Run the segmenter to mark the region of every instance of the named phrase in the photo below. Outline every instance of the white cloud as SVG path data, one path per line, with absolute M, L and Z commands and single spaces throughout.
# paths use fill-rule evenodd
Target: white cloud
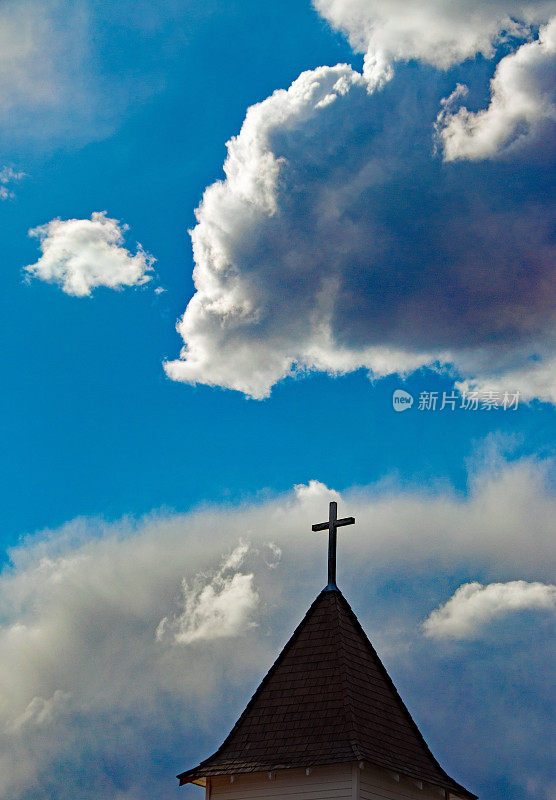
M 13 183 L 19 182 L 26 175 L 22 172 L 19 172 L 10 167 L 4 166 L 0 171 L 0 201 L 11 199 L 16 195 L 11 187 Z
M 517 150 L 539 138 L 548 123 L 556 124 L 556 17 L 550 23 L 541 29 L 537 40 L 522 45 L 516 52 L 506 56 L 498 63 L 494 77 L 491 82 L 491 99 L 488 108 L 472 113 L 465 108 L 453 109 L 455 102 L 464 96 L 463 87 L 459 87 L 445 102 L 438 119 L 438 131 L 443 143 L 445 159 L 449 160 L 466 159 L 483 159 Z
M 336 28 L 346 33 L 353 48 L 365 54 L 364 73 L 371 86 L 381 85 L 392 76 L 392 65 L 395 61 L 418 60 L 442 69 L 446 69 L 480 53 L 487 58 L 493 57 L 495 46 L 513 36 L 523 37 L 529 35 L 532 26 L 546 22 L 553 9 L 553 2 L 513 0 L 453 0 L 449 2 L 440 0 L 313 0 L 315 8 Z
M 175 643 L 186 645 L 195 641 L 237 636 L 253 625 L 251 619 L 260 599 L 254 585 L 254 575 L 237 572 L 231 575 L 225 574 L 240 567 L 249 551 L 247 543 L 240 543 L 224 561 L 220 569 L 208 582 L 205 575 L 198 575 L 190 588 L 185 578 L 182 584 L 183 597 L 181 613 L 171 620 L 167 617 L 163 618 L 157 628 L 157 639 L 161 640 L 170 634 Z
M 280 91 L 249 109 L 239 135 L 229 142 L 224 179 L 208 187 L 196 215 L 198 223 L 192 232 L 196 291 L 177 327 L 185 343 L 180 359 L 165 363 L 166 373 L 174 380 L 229 387 L 256 398 L 267 397 L 277 380 L 309 369 L 339 374 L 366 367 L 373 378 L 395 373 L 406 374 L 422 366 L 455 369 L 464 380 L 496 383 L 525 397 L 555 398 L 554 373 L 548 366 L 554 353 L 553 250 L 550 216 L 524 172 L 509 164 L 502 167 L 515 189 L 511 196 L 500 195 L 499 182 L 470 165 L 456 174 L 454 166 L 432 158 L 430 137 L 437 104 L 419 99 L 421 116 L 430 113 L 431 127 L 407 111 L 413 89 L 393 81 L 386 90 L 368 95 L 362 76 L 345 64 L 304 72 L 287 91 Z M 527 385 L 508 385 L 519 376 Z
M 547 402 L 556 403 L 556 357 L 549 353 L 553 341 L 548 341 L 547 354 L 543 359 L 531 359 L 524 355 L 522 366 L 518 366 L 519 360 L 509 364 L 507 369 L 499 371 L 498 375 L 488 374 L 488 370 L 484 370 L 487 375 L 477 379 L 462 381 L 456 381 L 456 388 L 461 391 L 497 392 L 499 397 L 503 398 L 506 391 L 511 397 L 512 391 L 519 391 L 518 403 L 521 399 L 527 401 L 535 398 Z
M 24 268 L 30 276 L 48 282 L 58 284 L 66 294 L 80 297 L 90 295 L 92 289 L 101 286 L 118 289 L 124 286 L 141 285 L 152 279 L 147 273 L 151 271 L 154 258 L 143 250 L 140 244 L 134 256 L 124 247 L 124 233 L 129 229 L 117 220 L 107 217 L 105 212 L 94 212 L 90 220 L 86 219 L 55 220 L 30 230 L 28 234 L 39 239 L 42 255 L 38 262 Z
M 477 582 L 471 582 L 460 586 L 451 598 L 437 609 L 433 611 L 423 624 L 424 633 L 431 638 L 452 638 L 459 639 L 472 638 L 492 621 L 519 611 L 528 610 L 556 610 L 556 586 L 542 583 L 518 580 L 505 583 L 493 583 L 485 586 Z
M 334 500 L 338 501 L 340 497 L 339 493 L 334 490 L 329 489 L 326 485 L 319 481 L 313 479 L 307 484 L 299 484 L 294 487 L 295 496 L 301 502 L 306 505 L 310 505 L 314 508 L 323 508 L 323 504 Z
M 148 517 L 137 525 L 79 520 L 25 542 L 12 553 L 12 563 L 0 574 L 0 800 L 68 800 L 77 794 L 84 800 L 117 796 L 171 798 L 175 792 L 174 775 L 216 747 L 317 592 L 326 582 L 326 536 L 311 534 L 310 525 L 325 518 L 329 498 L 340 499 L 340 513 L 354 514 L 358 523 L 340 536 L 339 581 L 374 641 L 400 676 L 406 699 L 426 710 L 432 703 L 445 668 L 413 633 L 428 610 L 461 583 L 461 575 L 487 583 L 510 581 L 517 571 L 528 582 L 546 582 L 554 554 L 553 525 L 556 508 L 541 465 L 526 462 L 494 467 L 490 464 L 472 478 L 469 497 L 461 497 L 445 488 L 429 494 L 401 490 L 390 484 L 338 495 L 316 481 L 274 500 L 180 515 Z M 462 698 L 445 696 L 446 727 L 433 715 L 427 728 L 451 746 L 450 759 L 474 765 L 462 774 L 488 783 L 501 770 L 518 785 L 531 777 L 531 754 L 544 728 L 537 704 L 544 700 L 530 653 L 521 668 L 528 687 L 518 714 L 537 731 L 519 746 L 505 738 L 508 694 L 520 683 L 507 671 L 512 661 L 503 645 L 491 664 L 472 653 L 460 656 L 468 674 L 477 673 L 466 700 L 467 726 L 453 725 Z M 497 753 L 475 757 L 473 736 L 497 736 Z M 416 675 L 404 672 L 408 646 L 408 668 L 431 679 L 416 695 L 406 697 Z M 279 568 L 268 569 L 268 537 L 282 554 Z M 535 779 L 545 786 L 546 770 L 540 765 Z M 540 633 L 536 655 L 543 658 L 543 641 Z M 246 536 L 252 545 L 236 547 L 239 538 Z M 165 617 L 164 631 L 157 640 L 156 632 Z M 484 694 L 491 680 L 497 691 Z M 488 723 L 481 717 L 486 703 Z M 462 747 L 468 731 L 472 740 Z

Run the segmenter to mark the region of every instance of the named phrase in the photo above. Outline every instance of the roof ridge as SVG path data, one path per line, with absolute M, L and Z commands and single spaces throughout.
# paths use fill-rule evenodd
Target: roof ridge
M 341 645 L 341 650 L 340 659 L 342 663 L 342 678 L 345 714 L 349 725 L 350 733 L 349 739 L 351 748 L 354 754 L 355 760 L 359 761 L 363 760 L 362 753 L 359 748 L 360 739 L 354 711 L 354 701 L 351 684 L 347 676 L 348 669 L 351 670 L 350 663 L 346 653 L 344 636 L 338 612 L 336 615 L 336 624 Z M 340 604 L 338 596 L 342 596 L 341 591 L 336 588 L 334 598 L 337 610 L 340 611 Z
M 355 613 L 342 593 L 338 590 L 339 599 L 344 603 L 345 609 L 362 637 L 374 660 L 379 670 L 386 681 L 397 703 L 404 715 L 434 764 L 447 779 L 456 788 L 462 790 L 465 795 L 469 797 L 477 797 L 464 787 L 452 778 L 448 774 L 442 767 L 434 756 L 405 703 L 399 694 L 395 685 L 386 668 L 377 653 L 369 638 L 362 627 Z
M 311 615 L 326 589 L 323 589 L 317 596 L 285 645 L 271 666 L 251 697 L 244 710 L 239 717 L 229 733 L 217 749 L 214 754 L 203 760 L 196 769 L 205 765 L 205 763 L 210 761 L 223 752 L 227 744 L 231 741 L 243 722 L 248 716 L 257 699 L 262 693 L 268 683 L 288 654 Z M 177 775 L 181 785 L 182 778 L 194 770 L 187 770 Z

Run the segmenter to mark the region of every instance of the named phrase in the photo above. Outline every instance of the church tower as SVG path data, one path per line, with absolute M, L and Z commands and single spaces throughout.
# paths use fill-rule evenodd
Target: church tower
M 433 756 L 373 647 L 335 581 L 337 527 L 355 523 L 353 517 L 337 520 L 336 503 L 330 503 L 329 521 L 313 526 L 313 530 L 329 530 L 329 583 L 313 603 L 220 748 L 196 767 L 177 775 L 181 785 L 195 783 L 206 787 L 206 800 L 440 800 L 475 799 L 474 795 L 447 775 Z

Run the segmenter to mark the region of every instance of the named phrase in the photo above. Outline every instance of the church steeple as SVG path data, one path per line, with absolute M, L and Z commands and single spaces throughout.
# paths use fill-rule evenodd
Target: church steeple
M 180 785 L 192 782 L 205 784 L 250 775 L 252 783 L 289 770 L 288 779 L 322 768 L 351 764 L 380 772 L 398 781 L 402 778 L 421 788 L 421 798 L 429 797 L 423 789 L 449 796 L 472 798 L 476 797 L 446 774 L 430 751 L 383 665 L 349 605 L 337 587 L 334 569 L 329 575 L 329 583 L 317 598 L 253 696 L 229 735 L 218 750 L 198 766 L 179 774 Z M 329 529 L 331 536 L 336 526 L 354 523 L 353 517 L 338 521 L 332 503 L 329 522 L 313 526 L 313 530 Z M 251 785 L 246 797 L 258 796 Z M 408 797 L 403 792 L 384 797 Z M 239 788 L 233 797 L 241 798 Z

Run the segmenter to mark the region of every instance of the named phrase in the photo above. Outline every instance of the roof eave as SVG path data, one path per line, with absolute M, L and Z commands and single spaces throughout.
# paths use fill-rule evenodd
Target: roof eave
M 211 775 L 202 775 L 202 768 L 209 766 L 205 764 L 177 775 L 180 786 L 192 783 L 202 786 L 206 786 L 206 780 L 210 777 L 218 777 L 226 775 L 242 775 L 280 770 L 296 769 L 323 766 L 331 766 L 335 763 L 356 763 L 360 759 L 353 759 L 353 761 L 340 761 L 327 764 L 314 764 L 308 760 L 302 763 L 289 765 L 279 764 L 259 764 L 249 768 L 225 768 Z M 421 780 L 425 783 L 444 789 L 453 795 L 468 798 L 468 800 L 479 800 L 477 796 L 455 781 L 442 783 L 420 778 L 416 778 L 414 774 L 410 774 L 402 770 L 398 770 L 399 774 L 410 780 Z M 382 765 L 376 764 L 368 759 L 363 759 L 366 764 L 389 772 L 393 772 Z

